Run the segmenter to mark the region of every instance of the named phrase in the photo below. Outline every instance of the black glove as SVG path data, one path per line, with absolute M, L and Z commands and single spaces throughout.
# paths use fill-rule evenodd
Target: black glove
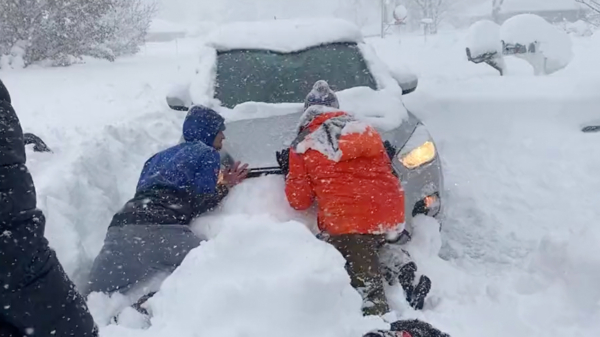
M 384 143 L 384 146 L 387 153 L 391 161 L 393 161 L 394 158 L 397 152 L 397 151 L 396 147 L 393 146 L 390 141 L 386 140 Z
M 289 149 L 285 149 L 281 151 L 277 151 L 276 154 L 277 161 L 282 172 L 284 176 L 288 177 L 287 176 L 289 172 Z

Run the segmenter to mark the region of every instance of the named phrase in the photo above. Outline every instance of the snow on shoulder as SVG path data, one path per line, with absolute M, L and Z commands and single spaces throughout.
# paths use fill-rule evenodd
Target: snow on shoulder
M 223 25 L 215 28 L 208 36 L 205 44 L 220 51 L 240 49 L 253 49 L 268 50 L 285 53 L 293 52 L 328 43 L 345 42 L 363 42 L 363 37 L 358 27 L 347 21 L 334 18 L 315 18 L 311 19 L 297 19 L 249 22 L 237 22 Z

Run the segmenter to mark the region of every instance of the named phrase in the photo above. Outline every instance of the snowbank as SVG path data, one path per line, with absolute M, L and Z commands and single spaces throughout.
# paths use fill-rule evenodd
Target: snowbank
M 207 38 L 207 45 L 219 50 L 246 49 L 259 49 L 270 50 L 287 53 L 297 51 L 327 43 L 342 42 L 362 42 L 362 36 L 359 28 L 347 21 L 339 19 L 328 18 L 326 19 L 306 19 L 280 20 L 253 22 L 237 22 L 217 27 Z
M 536 53 L 541 53 L 545 59 L 545 63 L 544 67 L 547 74 L 552 73 L 565 67 L 569 64 L 573 57 L 572 47 L 572 42 L 569 36 L 563 31 L 549 23 L 539 16 L 531 14 L 522 14 L 513 17 L 504 22 L 500 31 L 500 38 L 507 44 L 520 44 L 529 47 L 530 43 L 534 43 L 536 48 Z M 531 57 L 536 57 L 529 55 L 516 55 L 524 58 Z
M 78 285 L 86 281 L 88 269 L 93 259 L 101 249 L 105 233 L 113 215 L 133 196 L 138 177 L 145 161 L 155 152 L 176 143 L 181 134 L 181 117 L 169 111 L 167 116 L 163 113 L 148 114 L 141 118 L 110 126 L 106 126 L 100 135 L 95 135 L 79 144 L 57 144 L 52 154 L 28 152 L 28 164 L 31 168 L 39 195 L 38 204 L 47 217 L 47 229 L 46 234 L 52 247 L 57 250 L 57 254 L 66 271 Z
M 472 57 L 475 57 L 483 54 L 496 52 L 499 56 L 502 55 L 502 44 L 500 36 L 500 26 L 494 22 L 489 20 L 482 20 L 471 25 L 468 31 L 466 39 L 466 47 L 470 49 Z
M 268 216 L 233 215 L 228 217 L 225 225 L 214 239 L 204 243 L 188 255 L 181 266 L 164 282 L 160 291 L 148 303 L 148 310 L 152 313 L 151 326 L 148 330 L 127 329 L 121 326 L 109 326 L 102 329 L 101 336 L 205 336 L 286 336 L 295 337 L 318 336 L 324 337 L 359 336 L 372 329 L 390 327 L 379 318 L 362 316 L 360 295 L 350 286 L 349 277 L 344 268 L 345 261 L 333 247 L 317 239 L 303 224 L 296 222 L 281 223 Z

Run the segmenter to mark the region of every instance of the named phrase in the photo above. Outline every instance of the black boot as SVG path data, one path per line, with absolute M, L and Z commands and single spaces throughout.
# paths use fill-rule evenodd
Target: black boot
M 391 324 L 390 330 L 378 330 L 370 332 L 364 335 L 364 337 L 450 337 L 450 335 L 446 334 L 427 323 L 419 320 L 401 320 Z
M 401 320 L 391 324 L 391 331 L 402 332 L 408 332 L 411 337 L 449 337 L 451 336 L 435 328 L 431 325 L 425 322 L 418 320 Z
M 415 286 L 410 294 L 407 299 L 410 305 L 416 310 L 422 310 L 424 306 L 425 299 L 429 292 L 431 288 L 431 281 L 426 275 L 422 275 L 417 286 Z
M 405 291 L 407 296 L 412 293 L 413 289 L 413 285 L 415 278 L 415 274 L 417 270 L 417 266 L 416 266 L 415 262 L 409 262 L 400 268 L 399 273 L 398 280 L 400 284 Z

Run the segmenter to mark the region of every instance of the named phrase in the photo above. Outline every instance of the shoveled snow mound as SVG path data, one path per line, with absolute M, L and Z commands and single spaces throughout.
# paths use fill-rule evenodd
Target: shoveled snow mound
M 46 235 L 69 276 L 79 285 L 87 281 L 87 273 L 93 259 L 100 251 L 105 233 L 113 215 L 133 196 L 138 178 L 145 161 L 154 153 L 176 143 L 179 136 L 184 113 L 178 114 L 170 111 L 166 114 L 161 111 L 103 128 L 101 134 L 91 134 L 90 139 L 76 145 L 67 143 L 53 144 L 54 153 L 36 153 L 28 149 L 28 166 L 32 172 L 39 195 L 37 204 L 44 212 L 47 218 Z
M 131 329 L 112 325 L 101 330 L 101 337 L 156 336 L 222 336 L 301 337 L 312 336 L 319 337 L 360 336 L 371 329 L 388 328 L 388 324 L 376 316 L 363 317 L 361 311 L 361 296 L 350 286 L 349 277 L 344 268 L 345 260 L 333 247 L 315 238 L 305 225 L 294 221 L 282 223 L 266 215 L 261 216 L 231 215 L 213 240 L 204 243 L 188 255 L 182 264 L 163 284 L 161 289 L 148 303 L 148 308 L 153 316 L 151 320 L 152 326 L 146 330 Z
M 552 25 L 541 17 L 533 14 L 522 14 L 513 17 L 504 22 L 501 27 L 500 34 L 501 39 L 508 44 L 519 44 L 527 46 L 532 43 L 536 43 L 537 51 L 541 52 L 547 59 L 546 68 L 551 72 L 564 68 L 569 64 L 573 57 L 573 47 L 572 42 L 567 33 Z
M 332 18 L 321 19 L 317 18 L 279 20 L 252 22 L 236 22 L 217 27 L 207 38 L 207 45 L 219 50 L 246 49 L 256 49 L 269 50 L 287 53 L 297 51 L 327 43 L 342 42 L 362 42 L 362 35 L 358 27 L 348 21 Z
M 475 57 L 490 52 L 497 52 L 498 55 L 502 55 L 502 45 L 500 35 L 500 26 L 494 22 L 489 20 L 482 20 L 475 23 L 469 28 L 466 39 L 466 47 L 470 49 L 472 57 Z

